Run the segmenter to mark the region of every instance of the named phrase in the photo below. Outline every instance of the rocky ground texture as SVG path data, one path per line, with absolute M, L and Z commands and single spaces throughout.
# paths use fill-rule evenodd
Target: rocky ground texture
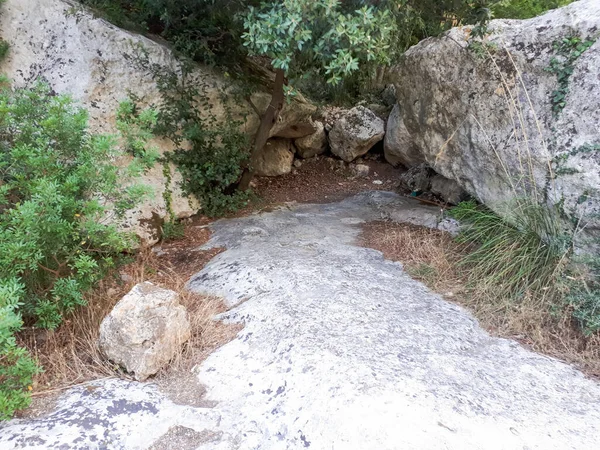
M 193 371 L 206 390 L 199 402 L 183 405 L 171 400 L 154 385 L 118 380 L 102 380 L 64 392 L 52 410 L 35 418 L 13 420 L 0 427 L 0 449 L 94 448 L 127 449 L 289 449 L 293 448 L 336 449 L 583 449 L 600 447 L 600 386 L 566 364 L 528 351 L 515 342 L 488 335 L 468 312 L 436 295 L 404 272 L 401 264 L 386 261 L 379 252 L 356 245 L 362 222 L 385 219 L 443 228 L 453 225 L 440 215 L 440 210 L 385 192 L 369 192 L 336 203 L 285 207 L 271 212 L 214 222 L 212 239 L 205 246 L 227 248 L 190 280 L 187 287 L 197 292 L 223 296 L 230 309 L 219 319 L 246 325 L 234 340 L 219 349 Z

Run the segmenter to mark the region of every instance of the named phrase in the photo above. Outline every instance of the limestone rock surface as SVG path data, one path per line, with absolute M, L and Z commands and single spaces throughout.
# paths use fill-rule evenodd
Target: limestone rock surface
M 160 288 L 148 282 L 137 284 L 126 296 L 121 299 L 102 323 L 100 327 L 99 345 L 104 354 L 111 360 L 135 375 L 136 379 L 142 381 L 155 374 L 173 358 L 182 345 L 189 339 L 191 331 L 185 307 L 179 304 L 178 294 L 173 291 Z
M 289 139 L 273 138 L 268 140 L 256 165 L 255 169 L 258 176 L 268 176 L 273 177 L 283 175 L 291 172 L 294 159 L 294 147 L 293 142 Z
M 331 148 L 331 152 L 346 162 L 350 162 L 359 157 L 367 153 L 375 144 L 383 139 L 385 132 L 385 122 L 370 110 L 362 106 L 357 106 L 350 110 L 334 123 L 328 137 Z
M 0 425 L 0 448 L 4 449 L 107 448 L 132 450 L 154 448 L 182 428 L 197 439 L 188 448 L 203 450 L 260 450 L 305 449 L 392 450 L 404 449 L 501 450 L 513 449 L 582 450 L 600 448 L 600 384 L 569 365 L 526 349 L 517 342 L 488 335 L 468 311 L 434 293 L 407 275 L 401 264 L 385 260 L 379 252 L 357 245 L 363 223 L 375 220 L 395 220 L 447 230 L 448 224 L 437 207 L 427 207 L 392 193 L 374 192 L 361 194 L 338 203 L 287 206 L 276 211 L 214 222 L 209 247 L 227 248 L 189 281 L 189 288 L 199 293 L 222 296 L 230 309 L 218 317 L 228 323 L 244 325 L 236 337 L 197 366 L 193 375 L 207 392 L 186 380 L 185 386 L 196 390 L 203 403 L 193 406 L 174 405 L 154 385 L 104 379 L 66 391 L 50 411 L 38 417 L 13 420 Z
M 397 91 L 398 105 L 389 119 L 385 147 L 386 158 L 394 164 L 414 165 L 424 162 L 446 178 L 454 179 L 471 194 L 500 213 L 515 196 L 528 196 L 552 207 L 562 208 L 561 214 L 584 229 L 578 236 L 583 246 L 588 238 L 600 237 L 600 138 L 598 127 L 600 120 L 600 41 L 600 1 L 582 0 L 530 20 L 495 20 L 490 23 L 490 36 L 478 48 L 469 48 L 469 28 L 455 28 L 439 38 L 427 39 L 407 51 L 403 60 L 392 72 Z M 548 70 L 553 58 L 565 61 L 553 46 L 555 42 L 571 36 L 593 41 L 593 45 L 574 61 L 563 110 L 553 112 L 552 96 L 559 87 L 556 74 Z
M 316 130 L 315 132 L 307 136 L 295 140 L 294 143 L 296 147 L 298 156 L 304 159 L 307 159 L 323 153 L 328 149 L 328 140 L 323 123 L 319 121 L 315 121 L 314 123 Z
M 149 64 L 177 71 L 180 63 L 166 46 L 143 36 L 121 29 L 94 15 L 74 0 L 7 0 L 2 6 L 0 17 L 0 28 L 3 38 L 10 43 L 10 52 L 0 65 L 0 71 L 8 76 L 16 86 L 27 86 L 39 79 L 47 82 L 56 93 L 69 95 L 89 111 L 91 129 L 96 132 L 115 133 L 116 112 L 120 101 L 127 99 L 130 93 L 140 99 L 142 106 L 159 105 L 162 97 L 150 73 L 138 64 L 141 48 L 147 55 Z M 133 231 L 150 245 L 159 241 L 162 220 L 170 216 L 163 194 L 167 188 L 171 191 L 171 210 L 178 219 L 196 214 L 201 206 L 196 199 L 186 197 L 179 187 L 180 175 L 174 167 L 170 168 L 172 181 L 169 187 L 161 165 L 157 165 L 143 177 L 142 182 L 152 188 L 153 194 L 150 199 L 129 213 L 126 228 Z M 295 138 L 313 133 L 315 129 L 309 117 L 317 108 L 300 96 L 285 106 L 278 121 L 273 128 L 271 135 Z M 209 67 L 198 65 L 190 76 L 200 84 L 204 84 L 211 103 L 211 112 L 220 120 L 226 120 L 225 106 L 221 99 L 221 90 L 227 89 L 226 79 L 218 72 Z M 251 135 L 258 129 L 258 117 L 246 102 L 229 102 L 228 107 L 235 118 L 246 118 L 244 129 Z M 257 107 L 265 109 L 270 101 L 270 94 L 259 92 L 252 97 Z M 172 150 L 172 143 L 158 138 L 154 143 L 161 152 Z M 130 158 L 125 152 L 117 164 L 127 163 Z

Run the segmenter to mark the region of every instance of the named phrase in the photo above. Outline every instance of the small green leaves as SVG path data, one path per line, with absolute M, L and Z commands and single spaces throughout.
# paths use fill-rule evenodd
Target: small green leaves
M 85 303 L 84 295 L 114 263 L 113 257 L 130 248 L 133 243 L 132 237 L 105 223 L 109 212 L 113 221 L 118 220 L 119 208 L 133 207 L 141 189 L 132 176 L 136 171 L 127 166 L 121 167 L 113 162 L 121 153 L 113 136 L 91 135 L 88 129 L 87 112 L 77 107 L 68 97 L 52 95 L 48 86 L 39 83 L 28 89 L 11 89 L 8 85 L 0 90 L 0 130 L 4 143 L 0 156 L 0 264 L 0 419 L 9 418 L 16 410 L 27 406 L 33 376 L 39 369 L 26 350 L 17 346 L 14 334 L 22 327 L 22 319 L 39 327 L 55 329 L 66 316 Z M 128 148 L 141 152 L 144 128 L 155 122 L 154 114 L 144 113 L 137 114 L 132 103 L 123 102 L 118 114 L 119 127 L 126 136 L 123 140 Z M 137 117 L 134 130 L 129 127 L 128 121 L 133 116 Z
M 306 62 L 327 77 L 327 84 L 336 85 L 345 77 L 357 71 L 363 62 L 389 63 L 389 51 L 391 39 L 397 27 L 395 20 L 387 9 L 377 9 L 372 6 L 364 6 L 350 14 L 343 13 L 340 2 L 335 0 L 284 0 L 276 2 L 263 3 L 260 8 L 251 8 L 244 19 L 244 44 L 252 53 L 270 57 L 274 68 L 283 70 L 296 76 L 300 70 L 297 63 L 300 58 L 305 63 L 301 70 L 308 70 Z
M 557 57 L 552 58 L 549 65 L 545 70 L 556 75 L 558 83 L 558 88 L 551 93 L 551 100 L 553 113 L 556 117 L 566 106 L 566 99 L 568 92 L 568 87 L 570 78 L 574 70 L 575 61 L 588 49 L 594 44 L 595 40 L 584 40 L 575 36 L 570 36 L 553 42 L 553 50 L 557 53 Z

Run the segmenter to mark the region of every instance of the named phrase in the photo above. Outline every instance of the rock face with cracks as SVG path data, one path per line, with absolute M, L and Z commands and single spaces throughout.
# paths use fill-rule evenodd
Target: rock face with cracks
M 406 51 L 402 63 L 390 72 L 397 89 L 398 104 L 389 118 L 384 149 L 387 160 L 393 164 L 401 163 L 408 166 L 425 163 L 447 178 L 455 180 L 472 195 L 501 214 L 512 209 L 510 203 L 517 196 L 526 196 L 554 209 L 583 232 L 576 235 L 577 246 L 584 251 L 594 239 L 600 239 L 600 138 L 598 130 L 600 119 L 600 6 L 599 0 L 582 0 L 530 20 L 496 20 L 491 22 L 485 42 L 471 45 L 469 28 L 455 28 L 438 38 L 427 39 Z M 573 71 L 566 85 L 564 108 L 556 110 L 552 100 L 560 86 L 556 70 L 549 70 L 553 60 L 563 62 L 573 56 L 573 63 L 563 69 Z M 592 43 L 590 48 L 576 57 L 574 43 L 567 43 L 563 52 L 557 50 L 555 43 L 574 38 Z
M 173 291 L 160 288 L 148 282 L 135 285 L 130 292 L 120 300 L 110 313 L 103 321 L 100 327 L 99 345 L 104 354 L 111 360 L 135 375 L 136 379 L 142 381 L 155 374 L 173 358 L 183 343 L 189 339 L 191 331 L 185 307 L 179 304 L 178 294 Z
M 297 149 L 298 155 L 302 158 L 307 159 L 323 153 L 328 149 L 328 141 L 323 122 L 315 122 L 316 131 L 310 135 L 295 140 L 294 143 Z
M 189 281 L 190 290 L 224 297 L 231 309 L 219 319 L 246 325 L 234 340 L 217 350 L 194 371 L 205 388 L 207 408 L 175 406 L 149 386 L 113 380 L 95 382 L 92 388 L 77 387 L 64 394 L 54 411 L 36 419 L 14 420 L 0 426 L 0 448 L 89 448 L 144 449 L 183 428 L 191 437 L 208 436 L 191 448 L 218 450 L 342 449 L 373 450 L 412 449 L 587 449 L 600 447 L 600 385 L 566 364 L 525 349 L 515 342 L 490 336 L 467 311 L 433 293 L 405 273 L 401 264 L 384 260 L 380 252 L 356 246 L 361 222 L 387 219 L 443 228 L 439 210 L 389 193 L 365 193 L 339 203 L 296 206 L 249 217 L 219 221 L 213 224 L 214 235 L 208 245 L 228 248 Z

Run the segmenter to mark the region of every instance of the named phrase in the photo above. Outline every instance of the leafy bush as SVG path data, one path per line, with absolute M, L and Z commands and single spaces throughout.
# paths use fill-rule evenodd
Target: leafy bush
M 6 81 L 0 90 L 0 397 L 0 415 L 6 417 L 27 404 L 27 389 L 37 368 L 25 351 L 17 346 L 14 335 L 23 324 L 55 329 L 65 316 L 85 303 L 84 295 L 107 270 L 115 265 L 115 257 L 132 247 L 134 236 L 117 231 L 117 224 L 125 212 L 147 194 L 147 188 L 129 182 L 140 173 L 140 165 L 120 167 L 115 163 L 118 155 L 114 137 L 91 134 L 87 128 L 88 112 L 75 106 L 68 97 L 54 95 L 46 85 L 40 83 L 29 89 L 12 90 Z
M 574 0 L 505 0 L 497 3 L 494 7 L 494 14 L 496 18 L 528 19 L 540 15 L 549 10 L 564 6 L 572 2 Z
M 572 312 L 572 316 L 576 319 L 584 333 L 589 336 L 600 331 L 600 256 L 580 258 L 570 267 L 568 274 L 567 292 L 565 296 L 564 303 L 569 307 Z
M 178 72 L 150 62 L 142 50 L 136 58 L 135 63 L 155 79 L 162 100 L 156 107 L 156 123 L 153 130 L 154 134 L 171 140 L 177 149 L 164 155 L 163 164 L 173 162 L 182 176 L 181 188 L 187 194 L 194 195 L 201 203 L 203 212 L 209 216 L 219 216 L 238 209 L 246 204 L 251 193 L 235 191 L 233 187 L 242 174 L 242 167 L 249 157 L 250 143 L 247 135 L 241 131 L 244 120 L 235 119 L 228 105 L 236 99 L 223 93 L 220 103 L 225 110 L 225 116 L 219 120 L 213 112 L 215 101 L 208 97 L 208 83 L 194 76 L 192 71 L 193 67 L 186 63 L 182 63 Z M 169 225 L 169 233 L 173 231 Z
M 569 36 L 553 42 L 553 48 L 557 56 L 552 58 L 549 66 L 546 70 L 557 75 L 558 88 L 552 92 L 551 97 L 552 108 L 555 116 L 563 110 L 566 105 L 566 99 L 569 89 L 569 81 L 574 69 L 575 61 L 594 44 L 595 40 L 583 40 L 575 36 Z
M 18 346 L 14 334 L 22 327 L 22 321 L 18 311 L 19 304 L 24 294 L 24 287 L 17 279 L 0 281 L 0 420 L 9 419 L 15 411 L 26 407 L 29 403 L 29 390 L 33 381 L 33 377 L 39 370 L 38 366 L 25 349 Z
M 157 112 L 151 108 L 140 110 L 137 105 L 138 99 L 134 96 L 130 96 L 130 98 L 123 101 L 119 104 L 116 120 L 116 125 L 124 141 L 124 150 L 136 158 L 143 164 L 143 168 L 153 166 L 155 162 L 159 159 L 159 152 L 157 148 L 148 145 L 148 143 L 153 137 L 153 131 L 157 124 Z

